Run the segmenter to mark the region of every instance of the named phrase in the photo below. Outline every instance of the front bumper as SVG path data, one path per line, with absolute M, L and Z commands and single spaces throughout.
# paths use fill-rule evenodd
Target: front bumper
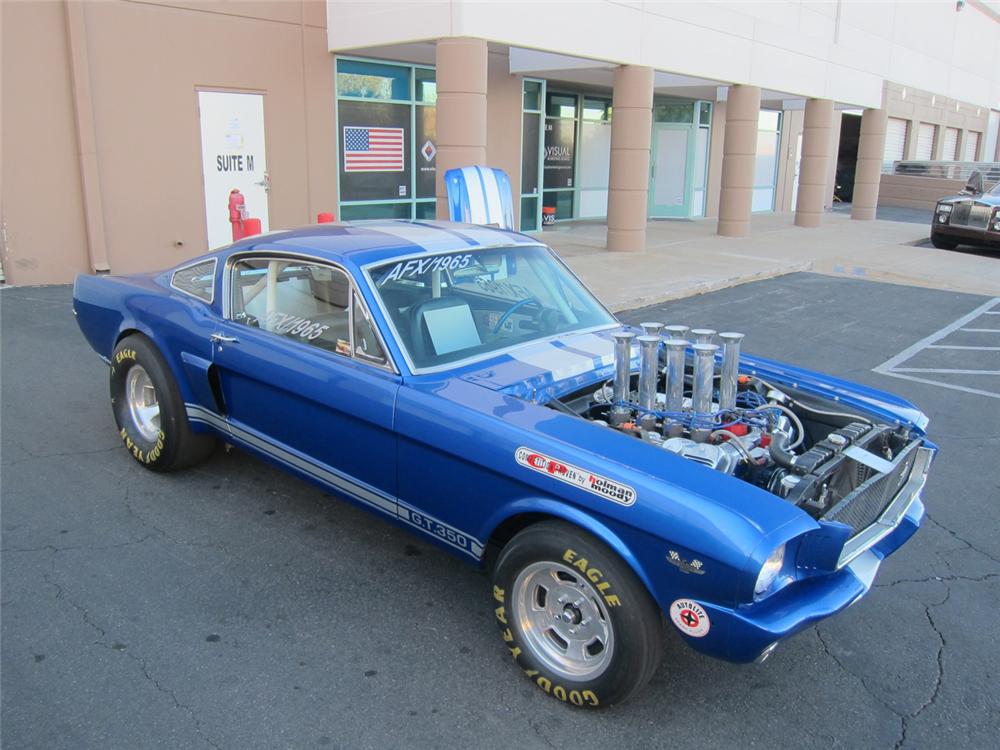
M 896 528 L 835 573 L 804 579 L 791 584 L 760 602 L 732 609 L 700 601 L 712 623 L 707 635 L 700 638 L 682 635 L 692 647 L 707 654 L 730 661 L 743 663 L 756 661 L 769 646 L 849 607 L 869 591 L 882 560 L 905 543 L 918 530 L 924 516 L 924 505 L 917 496 L 912 501 Z
M 977 245 L 992 248 L 1000 248 L 1000 234 L 983 229 L 964 227 L 959 225 L 941 224 L 934 223 L 931 227 L 932 236 L 964 244 Z

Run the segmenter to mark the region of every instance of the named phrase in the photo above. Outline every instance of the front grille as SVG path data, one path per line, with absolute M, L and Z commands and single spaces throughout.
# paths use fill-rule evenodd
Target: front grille
M 991 207 L 984 205 L 976 204 L 970 201 L 965 201 L 954 206 L 950 223 L 955 225 L 978 229 L 985 229 L 988 225 L 991 213 Z
M 838 503 L 824 516 L 824 520 L 840 522 L 849 525 L 857 534 L 876 522 L 905 484 L 916 460 L 919 440 L 908 446 L 896 459 L 892 469 L 882 474 L 876 475 L 868 479 L 855 490 Z

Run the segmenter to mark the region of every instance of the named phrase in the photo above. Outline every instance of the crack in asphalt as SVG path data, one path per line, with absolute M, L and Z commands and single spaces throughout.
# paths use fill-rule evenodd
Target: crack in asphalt
M 968 548 L 980 553 L 994 562 L 1000 565 L 1000 559 L 992 554 L 980 548 L 973 544 L 953 530 L 927 513 L 927 520 L 936 525 L 958 541 L 965 545 Z
M 980 582 L 984 582 L 1000 578 L 1000 573 L 989 573 L 979 577 L 958 575 L 938 576 L 930 576 L 918 579 L 898 579 L 887 583 L 879 584 L 875 584 L 873 588 L 890 588 L 902 583 L 917 583 L 942 582 L 944 583 L 957 581 Z
M 178 699 L 174 690 L 162 684 L 149 670 L 146 659 L 126 649 L 117 648 L 104 642 L 107 637 L 107 630 L 99 624 L 92 618 L 88 609 L 75 601 L 66 594 L 65 590 L 60 584 L 53 580 L 50 574 L 46 572 L 43 576 L 44 582 L 54 588 L 56 593 L 56 599 L 68 604 L 79 613 L 83 622 L 97 633 L 98 637 L 93 643 L 97 646 L 114 652 L 123 654 L 137 664 L 146 680 L 150 682 L 156 690 L 170 698 L 175 707 L 187 713 L 193 723 L 194 730 L 208 745 L 216 750 L 221 750 L 220 746 L 209 736 L 205 732 L 200 721 L 191 707 L 183 703 Z
M 27 553 L 43 551 L 51 551 L 55 553 L 68 551 L 81 550 L 92 550 L 96 551 L 117 549 L 140 544 L 157 535 L 153 533 L 149 533 L 139 538 L 122 543 L 107 545 L 81 545 L 59 546 L 48 544 L 36 547 L 24 548 L 4 548 L 1 553 Z
M 852 671 L 833 653 L 818 626 L 814 630 L 825 654 L 831 658 L 844 673 L 856 679 L 870 696 L 899 719 L 900 723 L 899 736 L 893 750 L 902 750 L 907 740 L 910 722 L 935 704 L 943 687 L 944 669 L 944 654 L 947 644 L 944 634 L 934 619 L 931 610 L 944 605 L 950 600 L 951 592 L 947 580 L 988 580 L 992 578 L 1000 577 L 1000 574 L 990 574 L 979 579 L 957 576 L 945 579 L 934 577 L 911 581 L 899 581 L 883 585 L 887 587 L 904 582 L 942 582 L 945 586 L 945 596 L 941 601 L 923 605 L 924 615 L 938 639 L 938 645 L 935 657 L 936 673 L 930 695 L 916 710 L 906 713 L 899 711 L 880 697 L 868 683 L 865 677 Z
M 14 444 L 29 456 L 28 457 L 6 462 L 4 466 L 9 467 L 34 460 L 45 459 L 55 457 L 60 457 L 90 455 L 105 453 L 119 450 L 122 446 L 116 445 L 111 447 L 93 450 L 73 451 L 46 453 L 36 453 L 30 449 L 22 441 L 18 441 Z

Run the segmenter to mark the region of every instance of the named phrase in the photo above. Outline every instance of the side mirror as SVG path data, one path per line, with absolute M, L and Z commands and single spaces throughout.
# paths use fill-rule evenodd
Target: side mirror
M 973 171 L 962 192 L 966 194 L 977 195 L 983 194 L 984 190 L 984 182 L 982 173 L 978 171 Z

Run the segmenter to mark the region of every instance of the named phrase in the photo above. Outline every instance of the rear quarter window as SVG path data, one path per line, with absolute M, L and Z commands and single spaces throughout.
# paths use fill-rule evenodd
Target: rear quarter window
M 212 259 L 178 269 L 173 272 L 171 279 L 171 287 L 183 293 L 209 303 L 213 302 L 217 259 Z

